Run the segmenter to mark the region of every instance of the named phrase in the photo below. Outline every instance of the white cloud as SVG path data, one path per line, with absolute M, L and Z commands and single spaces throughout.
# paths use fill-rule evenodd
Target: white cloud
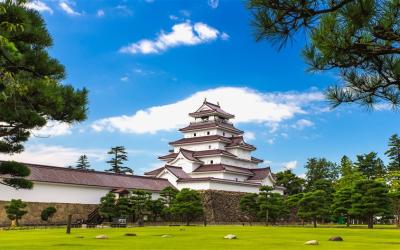
M 192 25 L 189 21 L 173 25 L 172 29 L 173 30 L 167 33 L 162 30 L 155 40 L 144 39 L 140 40 L 127 46 L 121 48 L 120 52 L 124 53 L 135 54 L 153 54 L 160 53 L 174 47 L 183 46 L 191 46 L 205 43 L 213 41 L 220 37 L 221 39 L 226 38 L 227 35 L 221 36 L 221 32 L 214 28 L 204 23 L 198 22 Z
M 96 14 L 98 17 L 103 17 L 105 15 L 105 11 L 103 9 L 99 9 Z
M 179 18 L 177 16 L 173 15 L 169 15 L 169 19 L 174 20 L 178 20 Z
M 219 2 L 219 0 L 208 0 L 208 4 L 211 8 L 216 9 L 214 8 L 218 8 Z
M 272 139 L 268 139 L 267 142 L 267 143 L 271 145 L 275 143 L 275 138 L 270 138 Z
M 192 112 L 202 104 L 204 98 L 215 103 L 219 101 L 223 109 L 237 116 L 234 122 L 239 123 L 255 123 L 268 124 L 270 123 L 278 125 L 282 122 L 292 118 L 297 115 L 307 113 L 311 106 L 317 106 L 324 98 L 323 94 L 319 92 L 310 92 L 298 93 L 294 92 L 278 93 L 261 93 L 248 88 L 230 87 L 220 87 L 197 92 L 190 96 L 175 103 L 151 107 L 147 109 L 138 111 L 132 115 L 125 115 L 106 118 L 95 121 L 91 126 L 96 131 L 119 131 L 125 133 L 135 133 L 139 134 L 148 133 L 155 133 L 159 131 L 164 131 L 173 130 L 185 125 L 188 123 L 188 113 Z
M 250 131 L 245 131 L 244 135 L 243 136 L 245 140 L 250 141 L 255 139 L 255 133 Z
M 296 168 L 298 163 L 295 159 L 294 161 L 292 161 L 286 162 L 282 164 L 284 169 L 287 170 L 292 170 Z
M 299 173 L 298 177 L 304 179 L 306 179 L 306 174 L 304 173 L 300 174 Z
M 124 5 L 117 5 L 115 8 L 115 9 L 124 14 L 129 16 L 133 15 L 133 12 L 128 6 Z
M 46 126 L 43 127 L 39 129 L 35 129 L 31 131 L 33 136 L 42 137 L 48 137 L 57 136 L 68 135 L 72 133 L 71 128 L 73 128 L 71 124 L 54 121 L 48 121 L 46 125 Z
M 305 127 L 310 127 L 314 126 L 314 123 L 312 121 L 305 119 L 301 119 L 297 121 L 296 122 L 296 123 L 292 125 L 293 128 L 301 130 L 302 129 L 307 128 Z
M 124 76 L 119 79 L 124 82 L 125 82 L 129 80 L 128 76 Z
M 74 165 L 79 157 L 79 156 L 84 154 L 88 156 L 90 160 L 100 161 L 104 161 L 107 157 L 106 150 L 88 149 L 69 148 L 60 146 L 53 146 L 41 144 L 27 146 L 25 150 L 22 153 L 10 155 L 0 154 L 0 160 L 13 160 L 28 163 L 42 164 L 46 165 L 63 166 Z
M 59 7 L 66 13 L 71 16 L 78 16 L 82 15 L 82 14 L 74 10 L 68 3 L 64 1 L 60 1 L 59 3 Z
M 221 35 L 221 39 L 225 41 L 228 40 L 229 40 L 230 36 L 226 33 L 224 31 Z
M 41 1 L 37 0 L 36 0 L 29 2 L 25 4 L 26 7 L 30 9 L 32 9 L 41 12 L 50 12 L 48 13 L 53 14 L 53 10 L 45 3 Z

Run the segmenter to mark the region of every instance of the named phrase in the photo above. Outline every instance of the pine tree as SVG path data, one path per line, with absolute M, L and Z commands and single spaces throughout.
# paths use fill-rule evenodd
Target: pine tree
M 382 160 L 378 157 L 377 158 L 377 153 L 373 152 L 369 152 L 371 153 L 361 155 L 357 155 L 357 161 L 355 164 L 357 167 L 358 171 L 364 175 L 367 179 L 373 179 L 380 178 L 384 177 L 384 176 L 386 172 L 386 168 Z
M 317 227 L 317 220 L 326 218 L 329 214 L 330 210 L 326 192 L 322 190 L 318 190 L 310 192 L 304 193 L 304 196 L 300 200 L 298 204 L 299 205 L 298 212 L 298 216 L 304 219 L 311 219 L 314 227 Z
M 303 53 L 306 61 L 310 66 L 310 71 L 329 71 L 338 72 L 343 84 L 337 86 L 333 86 L 327 90 L 327 97 L 334 107 L 344 103 L 356 103 L 370 108 L 375 104 L 387 102 L 395 107 L 400 105 L 400 70 L 398 66 L 400 62 L 398 43 L 400 36 L 397 31 L 400 20 L 399 12 L 400 8 L 399 1 L 359 0 L 339 0 L 335 1 L 329 0 L 248 0 L 248 7 L 253 15 L 253 24 L 257 42 L 264 39 L 273 44 L 278 44 L 280 49 L 297 34 L 305 34 L 308 41 Z
M 258 198 L 258 195 L 253 193 L 246 193 L 240 200 L 240 208 L 242 212 L 246 213 L 247 216 L 250 224 L 251 225 L 254 218 L 256 218 L 259 211 L 259 206 L 257 202 Z
M 124 162 L 128 161 L 127 153 L 124 146 L 115 146 L 117 147 L 112 147 L 110 151 L 107 153 L 113 157 L 106 163 L 110 164 L 111 168 L 105 171 L 117 173 L 119 174 L 128 172 L 133 174 L 133 170 L 131 168 L 123 166 Z
M 132 208 L 138 220 L 138 224 L 139 226 L 143 226 L 144 222 L 144 218 L 143 217 L 145 212 L 149 206 L 151 201 L 151 194 L 152 193 L 141 190 L 136 190 L 131 193 L 130 202 L 132 204 Z
M 297 176 L 290 170 L 286 170 L 281 172 L 276 173 L 276 182 L 275 184 L 279 186 L 283 186 L 286 190 L 284 191 L 286 195 L 291 195 L 299 193 L 301 193 L 303 189 L 303 187 L 305 183 L 304 179 L 301 178 Z
M 277 220 L 286 216 L 289 214 L 288 209 L 286 208 L 283 196 L 281 194 L 272 192 L 274 188 L 267 186 L 263 186 L 260 190 L 259 196 L 257 201 L 259 208 L 259 212 L 260 217 L 264 217 L 266 226 L 270 222 L 268 221 L 276 222 Z
M 68 123 L 79 122 L 86 119 L 87 101 L 87 89 L 77 90 L 70 85 L 63 85 L 62 81 L 65 77 L 65 70 L 63 65 L 49 55 L 48 50 L 53 44 L 52 38 L 48 32 L 44 21 L 38 12 L 24 7 L 26 1 L 19 0 L 15 1 L 1 1 L 0 6 L 0 122 L 0 153 L 18 153 L 24 150 L 23 143 L 29 139 L 33 129 L 44 127 L 48 121 L 56 121 Z M 10 164 L 1 164 L 0 169 L 1 174 L 8 176 L 0 183 L 16 188 L 32 188 L 33 184 L 23 178 L 29 175 L 29 170 L 25 165 L 14 162 Z
M 391 171 L 400 171 L 400 139 L 397 134 L 395 134 L 391 136 L 389 140 L 389 148 L 385 153 L 385 154 L 390 160 L 389 164 L 388 165 L 388 170 Z
M 75 168 L 81 170 L 90 170 L 90 164 L 88 160 L 88 157 L 85 155 L 81 155 L 78 160 L 76 165 Z
M 116 198 L 114 193 L 110 192 L 103 197 L 101 197 L 100 202 L 99 209 L 99 213 L 101 216 L 109 221 L 111 221 L 114 217 L 118 216 L 118 212 L 116 208 Z
M 384 183 L 373 180 L 361 180 L 356 183 L 352 191 L 352 207 L 350 213 L 362 219 L 365 218 L 369 228 L 373 228 L 374 220 L 374 216 L 379 216 L 392 215 L 392 206 L 390 199 L 388 195 L 388 187 Z
M 133 208 L 132 210 L 132 205 L 127 197 L 119 197 L 116 201 L 115 205 L 116 215 L 118 217 L 128 217 L 131 213 L 132 215 Z
M 167 220 L 170 221 L 172 218 L 171 206 L 175 199 L 177 194 L 179 191 L 175 188 L 169 186 L 169 187 L 164 188 L 160 193 L 161 198 L 160 198 L 164 205 L 162 213 Z
M 333 214 L 340 216 L 344 216 L 346 219 L 347 228 L 350 224 L 350 211 L 352 207 L 352 197 L 351 199 L 352 193 L 352 189 L 349 187 L 345 187 L 336 191 L 333 197 L 333 202 L 331 206 Z
M 337 182 L 335 185 L 337 189 L 346 188 L 352 188 L 356 181 L 361 180 L 361 179 L 365 178 L 358 169 L 347 156 L 343 156 L 341 160 L 340 169 L 340 173 L 341 177 Z
M 5 210 L 8 218 L 13 221 L 15 221 L 15 225 L 17 226 L 19 225 L 18 222 L 27 212 L 26 210 L 21 210 L 25 208 L 26 208 L 27 204 L 20 199 L 12 199 L 10 203 L 10 204 L 5 206 Z
M 196 190 L 192 190 L 187 188 L 183 188 L 176 196 L 175 200 L 172 204 L 171 208 L 171 212 L 175 215 L 181 217 L 185 221 L 187 226 L 194 219 L 198 217 L 203 214 L 203 207 L 200 195 Z

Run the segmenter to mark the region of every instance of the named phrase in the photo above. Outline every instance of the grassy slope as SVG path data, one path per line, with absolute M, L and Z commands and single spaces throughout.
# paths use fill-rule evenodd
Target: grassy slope
M 72 235 L 66 235 L 64 229 L 49 229 L 14 231 L 0 231 L 0 248 L 9 250 L 18 249 L 38 249 L 42 250 L 53 249 L 59 250 L 66 249 L 188 249 L 248 249 L 255 250 L 266 249 L 270 250 L 277 249 L 308 249 L 312 248 L 325 249 L 363 249 L 374 250 L 383 249 L 387 250 L 400 249 L 400 230 L 386 229 L 376 229 L 372 230 L 362 229 L 318 228 L 267 227 L 219 226 L 211 226 L 207 227 L 153 227 L 118 229 L 73 229 Z M 333 235 L 339 235 L 344 238 L 344 242 L 330 242 L 326 239 Z M 303 242 L 314 239 L 321 241 L 319 246 L 305 246 Z M 224 240 L 223 236 L 230 233 L 236 234 L 239 239 L 235 240 Z M 110 237 L 106 240 L 97 240 L 93 238 L 100 234 L 105 234 Z M 127 232 L 134 232 L 139 236 L 133 237 L 127 237 L 123 234 Z M 160 238 L 164 234 L 171 234 L 173 238 Z M 84 238 L 75 238 L 81 234 Z

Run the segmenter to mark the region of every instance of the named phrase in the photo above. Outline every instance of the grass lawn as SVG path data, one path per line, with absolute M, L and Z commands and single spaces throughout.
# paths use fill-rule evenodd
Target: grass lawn
M 248 226 L 214 226 L 202 227 L 198 226 L 186 227 L 163 227 L 153 227 L 114 229 L 109 228 L 101 229 L 72 229 L 71 235 L 65 234 L 65 229 L 48 229 L 26 230 L 0 231 L 0 250 L 16 250 L 37 249 L 43 250 L 52 249 L 58 250 L 67 249 L 183 249 L 187 250 L 198 249 L 225 249 L 229 250 L 240 249 L 248 249 L 255 250 L 266 249 L 270 250 L 277 249 L 330 249 L 334 250 L 351 249 L 359 249 L 376 250 L 380 249 L 391 250 L 400 250 L 400 230 L 392 229 L 376 229 L 370 230 L 364 229 L 327 228 L 278 227 Z M 343 236 L 344 242 L 329 242 L 328 238 L 334 235 Z M 311 246 L 303 245 L 305 241 L 316 239 L 321 243 L 317 246 Z M 222 238 L 227 234 L 237 234 L 238 240 L 226 240 Z M 105 234 L 110 238 L 103 240 L 94 239 L 95 235 Z M 123 236 L 128 232 L 137 233 L 135 237 Z M 161 238 L 165 234 L 173 235 L 171 238 Z M 85 238 L 76 238 L 77 234 Z

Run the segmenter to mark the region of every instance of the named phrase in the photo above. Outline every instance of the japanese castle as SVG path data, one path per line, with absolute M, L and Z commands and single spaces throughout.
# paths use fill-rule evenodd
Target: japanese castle
M 188 114 L 191 120 L 189 125 L 178 130 L 183 133 L 183 138 L 169 143 L 172 148 L 167 155 L 160 156 L 159 159 L 164 162 L 165 166 L 144 174 L 148 176 L 167 179 L 170 183 L 178 189 L 187 188 L 198 190 L 222 190 L 227 191 L 257 193 L 261 185 L 274 186 L 276 192 L 283 193 L 283 188 L 275 185 L 274 177 L 269 167 L 260 168 L 258 165 L 264 161 L 252 156 L 251 153 L 256 150 L 256 147 L 245 142 L 243 136 L 244 132 L 234 127 L 230 121 L 235 116 L 221 109 L 220 105 L 211 103 L 205 100 L 201 106 L 194 112 Z

